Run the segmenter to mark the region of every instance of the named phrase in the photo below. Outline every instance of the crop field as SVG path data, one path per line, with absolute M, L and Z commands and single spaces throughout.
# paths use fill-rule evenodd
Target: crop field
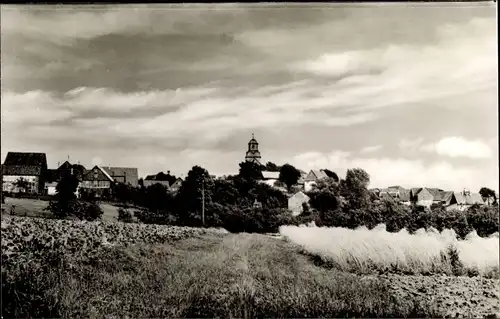
M 363 227 L 355 230 L 340 228 L 305 227 L 283 226 L 280 230 L 280 234 L 292 242 L 301 246 L 305 251 L 333 267 L 344 271 L 368 274 L 372 273 L 397 272 L 407 274 L 451 274 L 462 271 L 486 277 L 498 277 L 499 261 L 499 242 L 498 233 L 493 234 L 488 238 L 480 238 L 474 231 L 467 236 L 465 240 L 458 240 L 454 230 L 443 230 L 441 233 L 434 229 L 427 230 L 421 229 L 414 234 L 410 234 L 404 229 L 397 233 L 386 232 L 384 225 L 380 225 L 372 230 Z M 449 252 L 450 247 L 458 253 L 458 259 L 451 256 Z
M 254 234 L 230 234 L 223 230 L 136 224 L 105 221 L 89 222 L 8 216 L 2 217 L 2 317 L 57 317 L 66 318 L 87 317 L 91 318 L 112 317 L 146 318 L 189 317 L 370 317 L 440 317 L 458 314 L 463 317 L 479 317 L 498 312 L 498 280 L 481 277 L 431 275 L 425 276 L 394 274 L 393 268 L 381 275 L 362 274 L 355 268 L 348 266 L 337 269 L 314 263 L 304 251 L 305 239 L 313 237 L 308 228 L 283 228 L 282 233 L 287 240 Z M 355 255 L 357 246 L 344 240 L 333 244 L 337 248 L 342 242 L 346 251 L 352 250 Z M 395 250 L 379 256 L 394 259 Z M 374 246 L 381 235 L 374 234 Z M 348 236 L 347 232 L 331 239 Z M 328 242 L 323 237 L 323 246 Z

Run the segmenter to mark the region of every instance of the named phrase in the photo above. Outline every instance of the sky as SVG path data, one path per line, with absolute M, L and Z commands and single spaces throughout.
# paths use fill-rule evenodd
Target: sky
M 1 6 L 1 149 L 2 163 L 8 151 L 43 152 L 47 154 L 49 169 L 69 159 L 90 168 L 95 165 L 137 167 L 141 177 L 162 171 L 185 176 L 192 166 L 199 165 L 216 175 L 237 173 L 253 132 L 258 140 L 263 162 L 289 163 L 303 170 L 327 168 L 344 177 L 347 168 L 362 168 L 370 174 L 371 186 L 435 187 L 459 191 L 466 188 L 476 191 L 483 186 L 499 190 L 496 2 L 471 4 L 331 4 L 273 5 L 241 4 L 169 5 Z

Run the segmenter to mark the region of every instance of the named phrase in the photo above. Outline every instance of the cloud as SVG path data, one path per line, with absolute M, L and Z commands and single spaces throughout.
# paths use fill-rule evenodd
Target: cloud
M 475 159 L 482 159 L 491 158 L 493 155 L 493 151 L 489 144 L 495 144 L 494 139 L 490 139 L 486 142 L 479 140 L 468 140 L 463 137 L 444 137 L 438 141 L 424 143 L 424 138 L 410 139 L 401 139 L 398 145 L 400 149 L 410 153 L 422 152 L 433 153 L 443 156 L 454 158 L 459 158 L 459 157 Z
M 491 167 L 463 166 L 457 166 L 445 161 L 435 161 L 429 164 L 417 159 L 393 158 L 358 158 L 347 152 L 339 151 L 333 151 L 329 153 L 310 152 L 298 155 L 294 158 L 293 163 L 296 167 L 307 170 L 309 169 L 326 168 L 333 170 L 341 177 L 345 177 L 345 173 L 347 169 L 356 168 L 361 168 L 368 172 L 370 176 L 370 187 L 386 187 L 390 185 L 400 185 L 407 188 L 427 186 L 428 187 L 438 187 L 451 190 L 459 190 L 464 187 L 479 191 L 480 187 L 487 186 L 492 187 L 496 189 L 498 185 L 498 167 L 492 165 Z M 493 174 L 496 170 L 497 174 Z
M 488 158 L 492 157 L 492 151 L 488 144 L 482 141 L 478 140 L 471 141 L 467 140 L 462 137 L 446 137 L 435 143 L 428 144 L 421 146 L 421 150 L 429 152 L 435 152 L 440 155 L 452 157 L 466 157 L 474 159 L 479 159 Z
M 360 150 L 360 153 L 371 153 L 376 151 L 382 148 L 382 145 L 372 145 L 374 146 L 369 146 L 365 147 Z

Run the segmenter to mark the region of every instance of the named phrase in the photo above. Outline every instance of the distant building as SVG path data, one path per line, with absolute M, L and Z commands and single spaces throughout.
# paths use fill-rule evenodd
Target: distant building
M 136 168 L 122 167 L 107 167 L 105 166 L 101 168 L 103 169 L 112 177 L 115 182 L 119 183 L 128 184 L 134 187 L 138 187 L 138 169 Z
M 114 182 L 114 178 L 110 176 L 106 170 L 101 167 L 96 165 L 90 170 L 85 173 L 79 186 L 82 191 L 95 193 L 98 196 L 103 196 L 106 192 L 110 193 L 111 186 Z
M 311 170 L 303 180 L 304 186 L 304 190 L 307 192 L 311 191 L 313 187 L 318 181 L 329 178 L 327 174 L 322 170 Z
M 254 134 L 252 134 L 252 138 L 249 142 L 248 145 L 248 149 L 246 153 L 245 160 L 245 161 L 250 162 L 252 162 L 261 165 L 261 155 L 258 146 L 259 145 L 257 141 L 254 137 Z
M 75 176 L 80 183 L 87 171 L 83 165 L 77 164 L 72 164 L 66 161 L 56 169 L 48 169 L 46 175 L 45 194 L 50 195 L 56 195 L 56 187 L 58 182 L 65 177 L 70 176 Z
M 177 179 L 174 176 L 170 175 L 170 171 L 168 171 L 166 175 L 165 173 L 161 172 L 155 175 L 149 175 L 145 178 L 143 183 L 144 187 L 148 187 L 155 184 L 160 184 L 168 188 L 169 188 L 171 184 L 175 183 Z
M 259 182 L 264 183 L 272 187 L 274 187 L 276 182 L 279 180 L 279 172 L 263 171 L 262 172 L 262 178 Z
M 42 194 L 44 191 L 45 179 L 47 168 L 47 161 L 45 153 L 9 152 L 8 153 L 2 167 L 2 189 L 3 191 L 15 193 L 20 192 L 25 192 L 35 194 Z M 17 183 L 20 179 L 25 181 L 25 187 L 18 187 Z

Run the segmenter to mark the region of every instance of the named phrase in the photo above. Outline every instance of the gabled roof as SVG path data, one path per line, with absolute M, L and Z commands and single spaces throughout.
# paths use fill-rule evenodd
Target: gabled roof
M 394 197 L 387 192 L 381 192 L 379 195 L 379 197 L 380 199 L 384 199 L 393 201 L 395 200 Z
M 310 172 L 305 179 L 305 181 L 316 181 L 324 178 L 328 178 L 328 176 L 324 171 L 320 170 L 311 170 Z
M 431 191 L 431 195 L 433 191 L 436 194 L 433 194 L 435 202 L 436 201 L 444 201 L 444 202 L 448 201 L 448 203 L 451 199 L 452 194 L 453 196 L 453 192 L 449 191 L 443 191 L 437 192 L 434 190 Z
M 419 188 L 421 187 L 417 188 L 411 188 L 411 190 L 410 190 L 412 195 L 414 196 L 421 192 L 423 188 Z
M 46 153 L 41 153 L 19 152 L 8 152 L 8 153 L 4 162 L 4 166 L 32 166 L 47 167 Z
M 97 168 L 101 170 L 104 175 L 109 179 L 111 180 L 109 181 L 114 181 L 114 180 L 108 172 L 102 167 L 96 165 Z
M 305 192 L 299 191 L 295 193 L 288 197 L 291 198 L 296 197 L 300 197 L 304 199 L 309 200 L 309 196 L 304 193 Z
M 484 202 L 480 194 L 478 193 L 470 193 L 470 195 L 469 196 L 465 196 L 466 200 L 466 204 L 468 205 L 479 204 L 484 204 Z
M 278 179 L 280 174 L 279 172 L 263 171 L 262 170 L 262 175 L 264 179 Z
M 397 185 L 398 186 L 389 186 L 388 189 L 390 191 L 397 191 L 401 192 L 407 190 L 401 186 Z
M 155 180 L 156 176 L 157 175 L 147 175 L 145 179 L 143 180 Z
M 399 196 L 400 201 L 410 201 L 410 191 L 408 190 L 402 190 L 404 191 L 400 191 Z
M 138 169 L 136 168 L 124 167 L 102 167 L 113 179 L 117 177 L 124 177 L 126 183 L 129 183 L 134 186 L 137 186 L 138 182 Z

